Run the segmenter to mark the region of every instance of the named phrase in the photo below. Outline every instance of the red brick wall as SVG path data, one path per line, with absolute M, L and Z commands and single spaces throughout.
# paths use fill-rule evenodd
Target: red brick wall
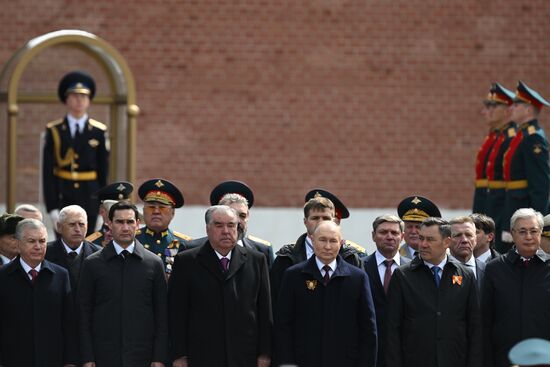
M 480 102 L 492 81 L 499 81 L 512 90 L 519 78 L 550 99 L 550 2 L 541 0 L 527 2 L 462 0 L 356 1 L 321 0 L 301 1 L 77 1 L 32 0 L 23 2 L 3 1 L 0 17 L 0 66 L 31 37 L 59 29 L 82 29 L 102 37 L 122 53 L 135 75 L 140 109 L 138 140 L 138 183 L 155 175 L 171 179 L 182 188 L 188 204 L 207 204 L 211 187 L 226 178 L 246 181 L 255 189 L 257 206 L 300 206 L 306 189 L 320 185 L 336 192 L 350 207 L 393 207 L 404 196 L 417 192 L 428 196 L 445 208 L 466 208 L 471 206 L 474 156 L 486 130 L 479 115 Z M 37 200 L 38 135 L 46 122 L 61 116 L 61 105 L 21 106 L 18 155 L 18 201 Z M 100 95 L 110 93 L 101 70 L 81 52 L 62 47 L 43 52 L 31 64 L 24 75 L 21 90 L 54 91 L 62 73 L 77 68 L 92 71 L 98 78 Z M 0 117 L 0 156 L 5 156 L 5 102 Z M 106 108 L 96 106 L 91 112 L 99 119 L 107 119 Z M 542 113 L 543 126 L 550 128 L 550 114 Z M 0 164 L 2 183 L 4 187 L 5 158 Z M 5 190 L 0 190 L 0 202 L 5 200 Z

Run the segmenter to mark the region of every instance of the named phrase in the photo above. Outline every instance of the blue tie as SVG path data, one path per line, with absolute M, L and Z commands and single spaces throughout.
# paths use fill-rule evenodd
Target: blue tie
M 431 267 L 434 274 L 434 280 L 437 287 L 439 288 L 440 282 L 440 278 L 439 274 L 441 270 L 441 268 L 437 266 Z

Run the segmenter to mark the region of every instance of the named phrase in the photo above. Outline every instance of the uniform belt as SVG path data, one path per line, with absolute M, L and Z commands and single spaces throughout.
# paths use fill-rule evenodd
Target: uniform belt
M 484 188 L 488 186 L 488 180 L 486 179 L 476 179 L 475 183 L 475 187 L 478 188 Z
M 513 181 L 507 181 L 506 184 L 506 189 L 510 190 L 519 189 L 524 189 L 528 187 L 528 181 L 526 180 L 517 180 Z
M 58 177 L 66 180 L 77 181 L 92 181 L 97 179 L 97 171 L 70 171 L 54 168 L 54 174 Z
M 488 184 L 488 188 L 491 189 L 505 189 L 506 187 L 506 182 L 504 181 L 489 181 Z

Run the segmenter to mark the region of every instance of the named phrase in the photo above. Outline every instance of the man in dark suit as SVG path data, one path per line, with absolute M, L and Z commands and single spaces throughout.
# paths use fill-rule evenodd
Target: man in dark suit
M 254 196 L 252 190 L 245 183 L 238 181 L 224 181 L 215 187 L 212 191 L 210 197 L 210 201 L 211 205 L 226 205 L 236 210 L 239 219 L 238 238 L 237 244 L 244 247 L 257 250 L 265 255 L 270 268 L 274 260 L 273 250 L 270 242 L 248 234 L 248 224 L 250 217 L 250 211 L 254 202 Z M 191 248 L 197 247 L 203 244 L 207 241 L 207 237 L 202 237 L 188 242 L 188 247 Z
M 449 222 L 451 226 L 451 232 L 450 255 L 456 260 L 464 265 L 473 272 L 476 279 L 478 294 L 480 293 L 485 271 L 485 263 L 477 259 L 472 255 L 476 246 L 476 228 L 472 218 L 464 216 L 454 218 Z
M 271 292 L 273 305 L 277 304 L 277 298 L 285 269 L 311 258 L 313 254 L 312 237 L 315 227 L 322 221 L 334 221 L 335 215 L 335 207 L 331 200 L 325 197 L 317 196 L 306 202 L 303 209 L 304 213 L 303 221 L 307 231 L 299 237 L 294 244 L 289 244 L 284 246 L 277 252 L 277 256 L 270 270 Z M 345 244 L 340 248 L 340 256 L 347 262 L 357 267 L 362 267 L 361 260 L 362 253 L 352 246 Z
M 474 255 L 476 259 L 486 263 L 500 255 L 494 248 L 496 233 L 496 225 L 492 218 L 483 214 L 474 213 L 469 215 L 469 216 L 474 222 L 476 229 L 476 246 L 474 249 Z
M 384 349 L 384 342 L 385 322 L 387 311 L 387 292 L 392 275 L 396 268 L 410 262 L 410 259 L 399 255 L 398 251 L 400 243 L 403 239 L 404 223 L 399 217 L 392 215 L 383 215 L 376 218 L 373 224 L 372 238 L 376 245 L 377 250 L 366 258 L 364 262 L 364 268 L 368 275 L 376 312 L 376 316 L 378 335 L 378 353 L 377 366 L 381 367 L 385 366 Z
M 446 255 L 451 239 L 450 224 L 439 218 L 428 218 L 421 225 L 420 234 L 419 255 L 409 263 L 395 270 L 390 283 L 388 294 L 388 307 L 385 351 L 387 367 L 417 366 L 430 367 L 474 367 L 483 365 L 482 354 L 482 337 L 481 318 L 474 274 L 464 266 Z
M 77 287 L 79 281 L 83 260 L 101 248 L 84 240 L 85 235 L 87 231 L 87 215 L 83 208 L 77 205 L 70 205 L 60 210 L 57 227 L 57 231 L 61 236 L 56 240 L 48 243 L 46 255 L 46 259 L 67 269 L 69 273 L 72 292 L 74 297 L 76 297 Z
M 522 340 L 535 337 L 550 340 L 550 268 L 550 257 L 540 250 L 541 233 L 543 226 L 543 218 L 541 213 L 529 208 L 524 208 L 516 211 L 511 219 L 510 227 L 515 246 L 506 254 L 488 263 L 486 268 L 482 302 L 485 348 L 485 367 L 500 367 L 509 366 L 507 355 L 510 349 L 517 343 Z
M 170 327 L 173 367 L 210 367 L 214 366 L 233 367 L 266 367 L 270 365 L 272 320 L 267 261 L 264 256 L 257 251 L 236 245 L 238 220 L 235 210 L 229 207 L 220 205 L 209 207 L 205 216 L 208 241 L 202 246 L 179 253 L 176 257 L 168 288 Z
M 377 344 L 377 334 L 375 313 L 368 276 L 361 270 L 347 263 L 338 255 L 342 242 L 340 227 L 332 221 L 323 221 L 315 229 L 313 235 L 314 255 L 307 261 L 291 267 L 285 272 L 275 312 L 275 357 L 276 365 L 283 364 L 297 365 L 301 367 L 352 367 L 359 366 L 372 367 L 376 366 Z
M 75 347 L 76 327 L 74 319 L 72 298 L 68 274 L 65 269 L 44 259 L 47 242 L 47 231 L 43 223 L 35 219 L 26 219 L 19 222 L 16 229 L 16 235 L 20 256 L 0 270 L 0 294 L 2 298 L 0 305 L 0 314 L 3 315 L 0 325 L 0 365 L 8 367 L 46 367 L 75 366 L 77 357 Z
M 109 215 L 113 240 L 104 248 L 85 259 L 81 275 L 78 293 L 81 359 L 84 367 L 103 366 L 164 367 L 168 359 L 167 308 L 166 299 L 166 282 L 163 264 L 159 257 L 146 250 L 134 237 L 139 226 L 138 211 L 134 205 L 126 202 L 118 202 L 111 207 Z
M 16 258 L 19 253 L 17 240 L 15 236 L 15 230 L 18 223 L 25 218 L 18 215 L 14 215 L 6 213 L 0 216 L 0 267 L 9 264 L 12 260 Z
M 68 112 L 64 119 L 53 121 L 47 124 L 43 154 L 43 189 L 46 208 L 51 217 L 55 229 L 60 209 L 68 205 L 77 204 L 84 208 L 88 215 L 88 226 L 89 234 L 95 230 L 98 211 L 98 201 L 93 195 L 99 188 L 106 185 L 109 168 L 109 154 L 110 148 L 107 127 L 103 123 L 89 118 L 87 112 L 89 105 L 95 94 L 95 82 L 88 74 L 80 72 L 71 72 L 63 77 L 59 84 L 58 95 L 61 101 L 66 105 Z

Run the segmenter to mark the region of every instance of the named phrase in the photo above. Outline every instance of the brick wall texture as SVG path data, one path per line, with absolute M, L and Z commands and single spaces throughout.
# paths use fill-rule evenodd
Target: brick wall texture
M 445 208 L 470 208 L 472 199 L 475 155 L 487 130 L 478 111 L 492 81 L 498 81 L 513 90 L 519 78 L 550 100 L 550 1 L 482 0 L 277 0 L 267 1 L 83 0 L 79 1 L 43 0 L 15 1 L 1 0 L 0 67 L 31 38 L 60 29 L 78 29 L 94 33 L 114 46 L 126 59 L 136 79 L 139 113 L 137 184 L 153 176 L 173 180 L 184 192 L 187 204 L 207 205 L 211 188 L 224 179 L 240 179 L 250 184 L 256 193 L 256 206 L 300 206 L 306 190 L 317 185 L 333 191 L 350 207 L 393 207 L 404 197 L 414 193 L 426 195 Z M 39 137 L 47 121 L 63 116 L 62 104 L 21 104 L 19 118 L 18 141 L 17 201 L 38 201 Z M 27 67 L 19 89 L 24 92 L 55 92 L 61 75 L 75 68 L 91 71 L 97 79 L 99 96 L 112 93 L 103 70 L 81 50 L 66 46 L 45 49 Z M 0 101 L 0 180 L 0 187 L 5 187 L 6 103 Z M 90 112 L 93 117 L 108 122 L 108 108 L 96 105 Z M 541 112 L 542 126 L 550 130 L 550 110 Z M 0 190 L 0 201 L 5 201 L 5 190 Z

